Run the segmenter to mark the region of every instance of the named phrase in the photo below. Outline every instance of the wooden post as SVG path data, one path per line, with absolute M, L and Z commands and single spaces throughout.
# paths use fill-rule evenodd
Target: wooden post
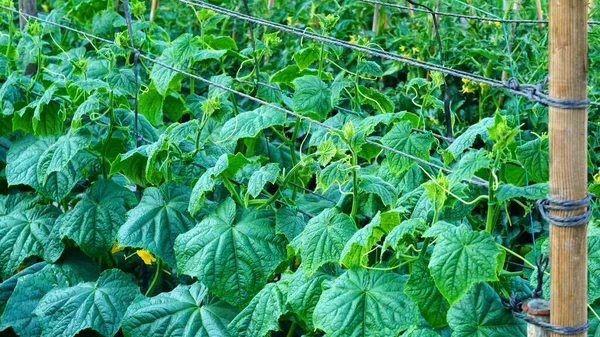
M 548 323 L 550 320 L 550 302 L 542 299 L 535 299 L 523 304 L 523 311 L 530 317 L 534 318 L 535 320 Z M 527 332 L 527 337 L 550 337 L 550 333 L 543 329 L 535 325 L 529 324 Z
M 537 19 L 539 20 L 543 20 L 543 10 L 541 0 L 536 0 L 535 3 L 536 3 Z M 543 32 L 544 28 L 544 24 L 543 23 L 539 23 L 539 27 Z
M 32 15 L 37 17 L 38 12 L 37 11 L 37 5 L 36 0 L 20 0 L 18 1 L 19 9 L 20 11 L 27 14 Z M 20 30 L 24 30 L 27 23 L 27 18 L 23 16 L 20 16 Z
M 587 0 L 549 0 L 549 93 L 552 98 L 563 99 L 582 100 L 587 98 L 588 50 Z M 565 227 L 551 226 L 550 232 L 551 300 L 551 324 L 571 327 L 587 322 L 587 240 L 586 225 L 573 227 Z M 587 109 L 562 109 L 549 107 L 550 165 L 550 194 L 552 198 L 563 200 L 579 200 L 587 195 Z M 552 211 L 556 215 L 571 215 L 585 212 L 582 210 L 568 214 Z M 571 336 L 586 337 L 587 332 Z M 562 337 L 553 333 L 551 337 Z
M 151 7 L 149 22 L 153 22 L 155 18 L 155 14 L 158 7 L 158 0 L 152 0 Z
M 374 9 L 373 19 L 372 30 L 377 36 L 379 28 L 380 10 L 380 4 L 375 4 Z
M 275 7 L 275 0 L 269 0 L 268 3 L 268 8 L 271 9 Z

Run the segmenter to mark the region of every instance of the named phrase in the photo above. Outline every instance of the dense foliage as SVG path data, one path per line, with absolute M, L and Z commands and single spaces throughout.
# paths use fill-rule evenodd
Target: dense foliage
M 40 17 L 117 42 L 113 45 L 31 19 L 21 32 L 17 14 L 0 9 L 0 166 L 0 329 L 22 336 L 122 335 L 127 336 L 286 336 L 373 337 L 525 336 L 525 323 L 513 317 L 500 300 L 514 293 L 524 299 L 536 285 L 536 257 L 547 252 L 548 225 L 535 212 L 534 202 L 548 193 L 548 108 L 465 79 L 448 77 L 454 139 L 446 139 L 442 75 L 254 25 L 252 35 L 246 22 L 174 1 L 161 1 L 154 22 L 149 21 L 150 1 L 130 0 L 134 47 L 160 62 L 334 127 L 330 130 L 140 58 L 138 87 L 123 5 L 110 0 L 39 0 Z M 430 15 L 383 7 L 375 14 L 373 5 L 357 1 L 277 0 L 249 1 L 249 13 L 280 23 L 437 64 L 440 56 Z M 445 18 L 439 18 L 445 65 L 496 79 L 515 76 L 523 83 L 542 83 L 547 69 L 547 27 Z M 593 222 L 590 226 L 589 296 L 592 337 L 600 334 L 595 308 L 600 296 L 600 233 Z M 484 16 L 478 9 L 508 17 L 535 18 L 534 2 L 525 2 L 518 11 L 502 10 L 501 0 L 446 3 L 441 10 Z M 589 128 L 589 191 L 600 193 L 600 120 L 592 107 Z M 590 97 L 598 101 L 600 27 L 590 26 Z M 380 144 L 448 169 L 443 171 L 373 145 Z M 245 12 L 243 1 L 225 0 L 212 3 Z M 1 5 L 14 8 L 16 1 L 0 0 Z M 379 15 L 379 26 L 371 29 L 374 15 Z M 139 92 L 139 117 L 134 113 Z

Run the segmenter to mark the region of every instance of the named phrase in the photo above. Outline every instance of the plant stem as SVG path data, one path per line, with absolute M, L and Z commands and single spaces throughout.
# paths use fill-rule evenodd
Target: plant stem
M 486 232 L 487 232 L 491 234 L 494 227 L 494 207 L 496 204 L 494 197 L 494 190 L 493 185 L 491 182 L 488 188 L 488 207 L 487 211 Z M 493 180 L 493 175 L 491 172 L 490 175 L 489 181 L 492 182 Z
M 319 60 L 319 64 L 318 71 L 319 77 L 321 77 L 323 68 L 324 56 L 324 52 L 325 42 L 321 43 L 320 56 Z
M 232 197 L 240 206 L 244 204 L 240 196 L 236 190 L 235 191 L 235 187 L 228 178 L 224 178 L 223 181 L 224 186 L 227 188 L 230 193 Z
M 106 137 L 101 151 L 102 161 L 102 169 L 104 178 L 108 180 L 109 176 L 106 166 L 107 162 L 106 156 L 108 149 L 109 142 L 112 137 L 115 128 L 114 121 L 115 120 L 114 115 L 114 107 L 113 109 L 114 101 L 114 95 L 112 89 L 109 94 L 109 129 Z
M 293 337 L 295 330 L 297 325 L 296 322 L 292 322 L 292 323 L 288 332 L 286 336 L 287 337 Z
M 289 147 L 290 147 L 290 153 L 292 165 L 293 166 L 297 165 L 297 161 L 295 149 L 295 143 L 298 136 L 299 131 L 302 121 L 299 117 L 298 119 L 297 117 L 293 133 Z M 296 186 L 293 186 L 292 191 L 292 200 L 295 200 L 297 190 Z
M 147 296 L 151 295 L 157 284 L 162 270 L 162 262 L 160 258 L 157 258 L 157 262 L 155 268 L 155 273 L 152 281 L 150 285 L 145 294 L 145 296 Z
M 358 212 L 358 198 L 359 190 L 358 186 L 357 167 L 357 156 L 353 150 L 352 151 L 352 163 L 353 169 L 352 173 L 353 179 L 353 197 L 352 206 L 351 217 L 355 222 L 358 226 L 358 224 L 356 217 Z

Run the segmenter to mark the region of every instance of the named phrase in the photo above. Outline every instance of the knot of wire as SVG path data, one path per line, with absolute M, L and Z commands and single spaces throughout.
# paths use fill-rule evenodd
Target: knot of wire
M 589 193 L 584 198 L 576 200 L 564 200 L 553 198 L 549 196 L 546 197 L 537 201 L 538 210 L 543 218 L 551 224 L 560 227 L 572 227 L 584 225 L 591 219 L 591 212 L 590 201 L 593 194 Z M 571 212 L 577 211 L 585 208 L 585 212 L 577 215 L 561 215 L 551 214 L 550 211 Z
M 503 84 L 510 90 L 523 92 L 531 101 L 540 103 L 547 106 L 563 109 L 588 109 L 592 103 L 589 99 L 578 100 L 554 98 L 549 96 L 547 92 L 544 88 L 548 83 L 548 77 L 546 76 L 545 80 L 541 83 L 537 85 L 520 84 L 517 78 L 511 78 Z

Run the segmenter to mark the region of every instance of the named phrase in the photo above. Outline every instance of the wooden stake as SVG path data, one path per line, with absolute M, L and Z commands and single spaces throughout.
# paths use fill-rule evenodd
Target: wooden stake
M 543 20 L 543 10 L 541 0 L 536 0 L 535 3 L 536 3 L 537 19 L 539 20 Z M 544 24 L 543 23 L 539 23 L 539 27 L 543 32 L 544 28 Z
M 542 299 L 535 299 L 525 303 L 524 303 L 522 307 L 524 312 L 530 317 L 534 318 L 535 320 L 544 322 L 548 323 L 550 320 L 550 302 Z M 543 329 L 535 325 L 529 324 L 527 332 L 527 337 L 550 337 L 550 333 Z
M 552 98 L 581 100 L 587 98 L 588 51 L 587 0 L 549 0 L 549 93 Z M 587 237 L 586 226 L 568 227 L 551 226 L 550 232 L 551 300 L 551 324 L 571 327 L 587 322 Z M 550 194 L 552 198 L 564 200 L 574 200 L 584 198 L 587 193 L 587 109 L 562 109 L 549 107 L 550 160 Z M 586 337 L 587 332 L 571 336 Z M 557 215 L 566 215 L 563 213 L 552 212 Z M 553 333 L 551 337 L 562 337 Z
M 18 1 L 19 9 L 20 11 L 27 14 L 32 15 L 37 17 L 38 12 L 37 9 L 37 5 L 36 0 L 20 0 Z M 20 30 L 24 30 L 27 23 L 27 18 L 23 16 L 19 16 L 20 26 Z
M 375 4 L 374 8 L 373 21 L 372 30 L 377 36 L 378 32 L 380 15 L 380 4 Z
M 154 21 L 157 8 L 158 8 L 158 0 L 152 0 L 151 7 L 150 16 L 149 21 L 152 22 Z
M 275 7 L 275 0 L 269 0 L 268 3 L 268 8 L 271 9 Z

